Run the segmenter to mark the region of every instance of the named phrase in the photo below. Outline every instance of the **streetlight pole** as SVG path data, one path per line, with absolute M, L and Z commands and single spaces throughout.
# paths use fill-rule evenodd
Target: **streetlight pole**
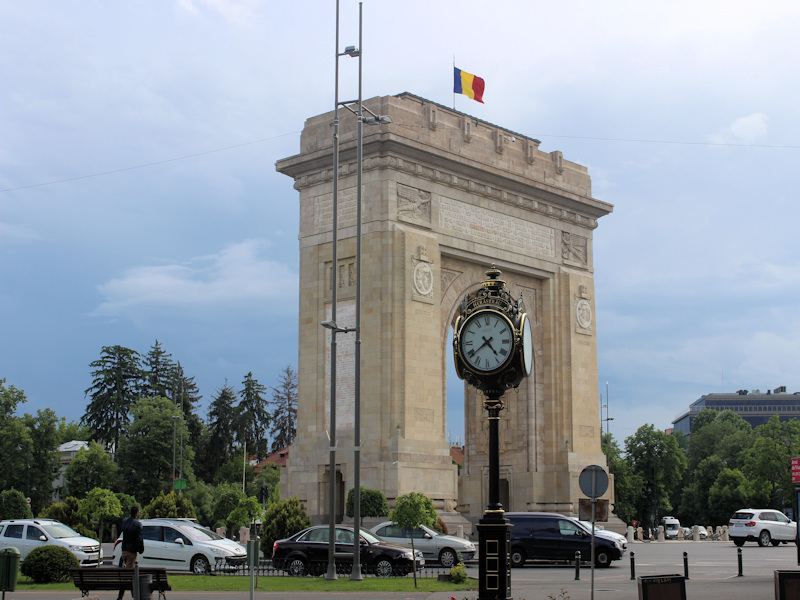
M 338 237 L 338 185 L 339 153 L 339 120 L 338 116 L 339 98 L 339 0 L 336 2 L 335 37 L 335 94 L 333 132 L 333 181 L 332 204 L 332 261 L 331 284 L 331 323 L 336 324 L 337 292 L 338 283 L 337 278 L 338 258 L 337 253 Z M 325 580 L 337 580 L 335 560 L 335 505 L 336 483 L 336 335 L 336 326 L 331 329 L 330 358 L 330 411 L 329 452 L 329 533 L 328 566 Z

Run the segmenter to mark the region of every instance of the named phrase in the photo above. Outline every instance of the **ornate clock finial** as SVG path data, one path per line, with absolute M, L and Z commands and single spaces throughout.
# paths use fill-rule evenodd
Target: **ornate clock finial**
M 488 279 L 482 282 L 482 286 L 487 289 L 494 291 L 500 291 L 505 285 L 505 281 L 499 279 L 501 272 L 493 263 L 490 269 L 488 269 L 485 273 Z

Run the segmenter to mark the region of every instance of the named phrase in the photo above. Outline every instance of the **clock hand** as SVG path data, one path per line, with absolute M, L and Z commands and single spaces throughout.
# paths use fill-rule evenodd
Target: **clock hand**
M 496 350 L 492 347 L 491 343 L 490 343 L 493 338 L 494 337 L 490 337 L 488 340 L 484 337 L 483 336 L 484 344 L 480 347 L 483 347 L 483 345 L 488 345 L 488 346 L 496 356 L 498 354 Z
M 483 335 L 482 338 L 484 341 L 484 343 L 479 346 L 475 351 L 476 352 L 480 351 L 483 347 L 487 345 L 493 338 L 494 337 L 490 337 L 488 341 Z

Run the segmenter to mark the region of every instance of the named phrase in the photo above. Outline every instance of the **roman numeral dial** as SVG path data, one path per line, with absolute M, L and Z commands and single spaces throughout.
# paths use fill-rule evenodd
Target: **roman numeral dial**
M 460 336 L 461 355 L 468 366 L 476 371 L 489 373 L 499 370 L 504 367 L 513 354 L 514 346 L 514 329 L 509 319 L 499 312 L 492 310 L 484 310 L 476 313 L 468 318 L 461 327 Z

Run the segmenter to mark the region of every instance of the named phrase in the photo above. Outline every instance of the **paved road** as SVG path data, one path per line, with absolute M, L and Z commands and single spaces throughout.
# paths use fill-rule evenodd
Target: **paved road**
M 774 598 L 774 570 L 799 570 L 797 549 L 794 544 L 763 548 L 748 543 L 742 550 L 743 576 L 738 576 L 737 548 L 730 542 L 671 542 L 657 543 L 640 542 L 629 545 L 629 552 L 623 560 L 615 562 L 609 569 L 595 569 L 594 598 L 598 600 L 638 600 L 638 584 L 630 579 L 630 550 L 634 553 L 636 576 L 684 574 L 683 553 L 688 553 L 690 579 L 686 582 L 687 598 L 707 600 L 770 600 Z M 587 566 L 581 569 L 579 582 L 575 580 L 574 566 L 533 565 L 512 571 L 512 597 L 516 600 L 588 600 L 592 598 L 591 571 Z M 270 592 L 263 587 L 256 591 L 254 597 L 260 600 L 366 600 L 377 597 L 383 600 L 450 600 L 452 593 L 386 593 L 378 595 L 358 592 L 334 593 L 300 593 Z M 69 600 L 81 598 L 77 590 L 73 592 L 15 592 L 6 594 L 7 600 Z M 222 598 L 234 600 L 249 600 L 249 592 L 219 594 L 210 592 L 168 592 L 167 600 L 180 600 Z M 475 600 L 478 592 L 458 592 L 455 600 Z M 109 592 L 92 593 L 99 600 L 113 600 L 117 594 Z M 471 576 L 477 577 L 477 565 L 470 565 L 468 569 Z M 268 586 L 268 579 L 262 577 L 258 582 L 263 586 Z

